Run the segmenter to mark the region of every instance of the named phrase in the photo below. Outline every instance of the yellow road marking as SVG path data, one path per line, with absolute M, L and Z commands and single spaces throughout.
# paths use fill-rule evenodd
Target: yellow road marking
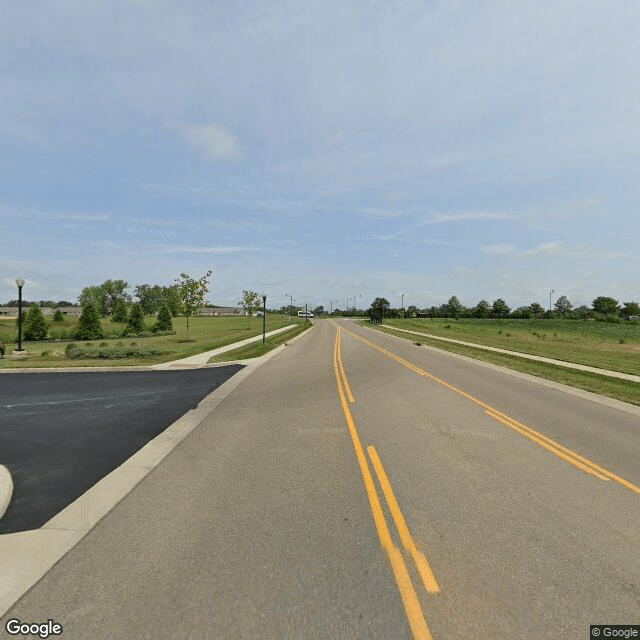
M 342 331 L 338 330 L 337 337 L 338 344 L 337 348 L 339 369 L 341 377 L 341 379 L 349 399 L 350 403 L 354 403 L 355 401 L 351 391 L 350 386 L 346 377 L 342 362 L 341 355 L 341 332 Z
M 633 492 L 640 494 L 640 488 L 609 470 L 567 448 L 544 435 L 517 421 L 477 398 L 433 375 L 429 373 L 378 345 L 352 332 L 345 329 L 347 333 L 371 347 L 383 353 L 419 375 L 427 377 L 479 405 L 492 417 L 520 433 L 531 440 L 544 447 L 562 459 L 603 480 L 608 479 L 613 480 Z
M 417 549 L 408 528 L 406 522 L 397 502 L 392 488 L 380 459 L 374 446 L 368 446 L 367 450 L 378 478 L 404 547 L 411 555 L 422 579 L 427 592 L 432 593 L 439 593 L 440 589 L 434 574 L 425 555 Z
M 389 558 L 403 602 L 408 620 L 415 640 L 433 640 L 428 627 L 405 563 L 401 553 L 394 545 L 389 531 L 375 486 L 360 440 L 353 418 L 348 405 L 340 374 L 339 330 L 338 329 L 334 346 L 334 368 L 340 399 L 364 482 L 380 541 Z

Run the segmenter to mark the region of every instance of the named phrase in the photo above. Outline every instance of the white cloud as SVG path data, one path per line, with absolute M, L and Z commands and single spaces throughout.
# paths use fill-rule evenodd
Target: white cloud
M 204 154 L 209 159 L 232 159 L 238 156 L 238 148 L 236 140 L 234 136 L 222 126 L 214 123 L 209 124 L 189 127 L 186 131 L 186 136 L 189 143 Z
M 541 244 L 535 248 L 519 252 L 518 256 L 527 257 L 532 257 L 542 255 L 558 255 L 567 252 L 564 243 L 556 241 L 552 241 Z
M 461 213 L 439 214 L 434 214 L 429 218 L 419 223 L 421 226 L 471 220 L 485 220 L 508 219 L 513 219 L 519 217 L 514 214 L 495 212 L 459 212 Z
M 511 244 L 498 244 L 494 245 L 486 245 L 481 247 L 481 251 L 486 254 L 502 254 L 511 253 L 517 250 L 515 246 Z

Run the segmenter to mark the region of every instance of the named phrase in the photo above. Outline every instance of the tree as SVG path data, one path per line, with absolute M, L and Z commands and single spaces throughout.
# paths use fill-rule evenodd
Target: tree
M 118 301 L 122 300 L 126 302 L 131 302 L 131 296 L 125 291 L 129 286 L 127 282 L 123 280 L 109 280 L 104 281 L 100 287 L 104 293 L 106 301 L 106 306 L 104 310 L 105 315 L 112 314 Z
M 119 299 L 116 303 L 113 311 L 112 318 L 114 322 L 122 323 L 126 323 L 128 319 L 128 314 L 126 302 L 122 299 Z
M 534 318 L 539 318 L 543 317 L 545 313 L 545 310 L 539 303 L 535 302 L 530 305 L 530 309 Z
M 572 303 L 568 299 L 565 295 L 561 295 L 557 300 L 554 305 L 556 313 L 560 316 L 565 316 L 570 313 L 570 312 L 573 307 Z
M 640 305 L 636 302 L 625 302 L 621 310 L 620 311 L 620 315 L 628 318 L 630 316 L 640 316 Z
M 511 315 L 513 318 L 524 319 L 529 319 L 533 317 L 533 315 L 530 306 L 522 306 L 513 311 Z
M 493 302 L 492 309 L 492 314 L 496 317 L 507 317 L 510 312 L 510 308 L 503 299 L 499 298 Z
M 83 309 L 75 333 L 76 339 L 83 340 L 87 340 L 100 339 L 104 337 L 104 333 L 101 324 L 99 316 L 93 304 L 89 303 L 82 307 Z
M 62 312 L 58 309 L 59 310 L 56 310 L 53 316 L 53 321 L 56 322 L 60 322 L 64 320 L 64 316 Z
M 173 317 L 177 317 L 179 314 L 181 309 L 181 305 L 179 289 L 179 285 L 171 285 L 162 287 L 164 303 L 167 305 Z
M 593 310 L 598 313 L 605 314 L 603 315 L 617 313 L 619 308 L 618 301 L 611 297 L 599 296 L 593 300 L 592 305 Z
M 444 310 L 447 317 L 452 317 L 457 319 L 462 313 L 464 308 L 456 296 L 452 296 L 446 304 Z
M 318 316 L 319 315 L 323 315 L 325 312 L 324 306 L 322 305 L 320 305 L 313 309 L 313 311 L 314 315 Z
M 152 315 L 158 311 L 164 300 L 164 289 L 159 285 L 142 284 L 136 286 L 134 290 L 134 294 L 146 315 Z
M 242 299 L 237 303 L 241 305 L 246 312 L 248 321 L 247 328 L 249 328 L 250 324 L 249 318 L 260 308 L 260 299 L 258 293 L 254 291 L 248 290 L 243 290 Z
M 173 329 L 171 312 L 166 304 L 163 304 L 159 311 L 158 316 L 156 322 L 153 327 L 153 332 L 157 333 L 161 331 L 172 331 Z
M 482 299 L 476 306 L 473 311 L 474 317 L 479 318 L 488 318 L 491 312 L 491 308 L 489 304 L 486 300 Z
M 24 334 L 25 340 L 33 341 L 38 340 L 43 340 L 47 338 L 48 328 L 45 319 L 39 306 L 34 304 L 32 304 L 24 319 Z
M 213 270 L 209 270 L 206 274 L 199 279 L 193 279 L 190 275 L 183 273 L 175 280 L 178 284 L 177 294 L 180 301 L 180 309 L 182 313 L 186 318 L 186 338 L 188 341 L 189 327 L 189 321 L 191 317 L 197 315 L 204 304 L 204 294 L 209 291 L 208 285 L 209 279 Z
M 385 298 L 377 297 L 371 304 L 370 308 L 367 312 L 371 319 L 371 320 L 381 322 L 390 309 L 390 305 L 389 301 Z
M 581 306 L 575 309 L 572 314 L 575 318 L 582 319 L 587 319 L 593 317 L 593 312 L 590 308 L 585 305 L 581 305 Z
M 131 311 L 127 320 L 126 326 L 124 330 L 124 335 L 129 334 L 139 334 L 145 332 L 146 328 L 144 320 L 144 313 L 141 306 L 137 303 L 134 303 L 131 308 Z
M 84 287 L 78 299 L 83 309 L 90 304 L 99 316 L 106 316 L 107 298 L 105 291 L 99 286 Z

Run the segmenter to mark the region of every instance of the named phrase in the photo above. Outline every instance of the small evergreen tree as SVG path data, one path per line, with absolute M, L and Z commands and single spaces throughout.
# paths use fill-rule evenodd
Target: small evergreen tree
M 115 303 L 114 311 L 112 317 L 112 321 L 120 323 L 126 323 L 128 320 L 127 306 L 125 300 L 120 299 Z
M 53 317 L 53 321 L 58 322 L 60 322 L 64 320 L 64 316 L 62 312 L 58 309 L 54 314 Z
M 141 305 L 137 303 L 134 303 L 131 309 L 125 330 L 125 334 L 139 334 L 145 331 L 144 314 Z
M 83 308 L 75 333 L 75 338 L 79 340 L 89 340 L 100 339 L 104 337 L 104 334 L 100 320 L 96 309 L 92 303 L 88 303 Z
M 36 340 L 43 340 L 47 338 L 48 328 L 45 319 L 38 305 L 32 304 L 24 320 L 24 336 L 25 340 L 33 341 Z
M 157 320 L 153 327 L 153 332 L 166 331 L 171 331 L 173 330 L 171 313 L 167 305 L 163 304 L 158 314 Z

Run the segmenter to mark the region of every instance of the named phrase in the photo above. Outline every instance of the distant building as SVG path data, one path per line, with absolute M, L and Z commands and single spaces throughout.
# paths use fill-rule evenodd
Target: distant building
M 73 317 L 79 317 L 82 312 L 82 307 L 65 307 L 67 306 L 54 309 L 50 307 L 42 307 L 41 310 L 44 316 L 50 316 L 54 315 L 56 311 L 60 311 L 63 315 Z M 0 317 L 12 317 L 17 318 L 19 310 L 18 307 L 8 307 L 0 307 Z M 23 315 L 28 311 L 30 305 L 23 305 Z
M 206 307 L 201 309 L 199 315 L 202 316 L 225 316 L 242 315 L 246 315 L 246 312 L 240 307 Z

